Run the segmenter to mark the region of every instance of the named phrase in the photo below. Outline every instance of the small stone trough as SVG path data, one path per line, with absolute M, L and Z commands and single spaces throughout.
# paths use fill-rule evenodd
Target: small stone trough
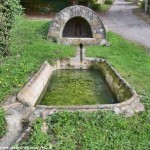
M 143 110 L 143 107 L 141 107 L 141 105 L 143 106 L 140 101 L 141 96 L 137 94 L 135 90 L 125 81 L 105 59 L 95 58 L 84 58 L 82 62 L 78 61 L 77 62 L 78 57 L 79 56 L 72 58 L 69 60 L 58 60 L 55 65 L 51 65 L 47 62 L 46 61 L 38 72 L 27 84 L 17 96 L 18 101 L 39 109 L 43 109 L 44 108 L 48 109 L 65 110 L 97 110 L 102 109 L 113 110 L 117 113 L 124 113 L 130 115 L 136 112 Z M 53 71 L 63 69 L 90 69 L 91 67 L 95 69 L 100 71 L 103 75 L 106 81 L 114 95 L 118 101 L 118 103 L 114 104 L 100 104 L 94 105 L 74 106 L 46 106 L 38 105 L 42 98 L 45 93 L 46 90 Z

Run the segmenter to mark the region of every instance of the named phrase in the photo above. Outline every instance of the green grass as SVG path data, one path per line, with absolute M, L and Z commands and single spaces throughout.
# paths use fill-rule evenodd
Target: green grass
M 47 36 L 48 30 L 50 23 L 49 21 L 34 21 L 21 18 L 19 18 L 16 27 L 12 30 L 11 43 L 10 49 L 11 51 L 11 56 L 9 57 L 4 58 L 0 59 L 0 65 L 1 63 L 0 70 L 0 102 L 4 100 L 8 95 L 17 93 L 27 82 L 30 78 L 40 67 L 46 60 L 50 62 L 51 63 L 55 61 L 56 59 L 60 59 L 67 58 L 71 56 L 74 56 L 75 52 L 75 48 L 71 46 L 66 46 L 52 43 L 48 42 L 46 38 Z
M 101 8 L 100 12 L 107 12 L 110 8 L 112 5 L 113 4 L 103 4 L 105 3 L 101 4 Z
M 5 135 L 6 130 L 5 126 L 6 127 L 5 117 L 5 113 L 3 109 L 0 108 L 0 138 L 4 136 L 2 135 Z
M 13 148 L 17 149 L 21 148 L 19 147 L 21 146 L 25 147 L 23 146 L 29 147 L 27 146 L 34 147 L 39 147 L 40 150 L 40 147 L 44 147 L 50 149 L 51 149 L 52 146 L 50 142 L 49 142 L 51 138 L 50 138 L 48 134 L 42 131 L 41 128 L 43 124 L 44 121 L 40 118 L 38 118 L 32 125 L 31 133 L 30 140 L 29 138 L 28 142 L 22 142 L 24 143 L 14 145 Z
M 47 137 L 43 143 L 43 140 L 39 141 L 38 146 L 44 146 L 46 149 L 49 145 L 44 143 L 51 143 L 52 149 L 61 150 L 75 150 L 73 149 L 82 150 L 100 150 L 98 149 L 105 150 L 142 150 L 149 149 L 150 145 L 150 116 L 145 113 L 139 114 L 140 115 L 135 115 L 130 118 L 126 118 L 122 116 L 116 115 L 109 111 L 101 111 L 92 113 L 80 112 L 62 112 L 56 113 L 51 116 L 47 117 L 46 123 L 48 127 L 47 134 L 44 136 Z M 38 127 L 40 130 L 37 134 L 36 126 L 40 123 L 36 123 L 32 125 L 34 129 L 31 131 L 30 138 L 23 142 L 18 146 L 35 146 L 38 140 L 44 133 L 41 131 L 41 126 Z

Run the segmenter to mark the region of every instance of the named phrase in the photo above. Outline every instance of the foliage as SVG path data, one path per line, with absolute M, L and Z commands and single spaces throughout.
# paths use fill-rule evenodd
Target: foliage
M 47 118 L 48 132 L 49 138 L 53 148 L 51 149 L 62 150 L 67 149 L 72 150 L 76 149 L 83 150 L 96 150 L 100 148 L 102 150 L 112 149 L 117 150 L 125 150 L 123 149 L 129 150 L 133 149 L 134 150 L 142 150 L 149 149 L 150 145 L 150 134 L 149 136 L 150 128 L 150 123 L 149 112 L 144 113 L 127 118 L 117 115 L 112 112 L 108 111 L 88 112 L 62 112 L 56 113 L 48 117 Z M 42 134 L 39 132 L 38 136 L 35 136 L 35 130 L 34 130 L 32 137 L 32 143 L 33 146 Z M 30 142 L 25 142 L 27 146 L 31 146 Z M 35 123 L 34 126 L 38 126 Z M 30 137 L 29 141 L 31 140 Z
M 52 11 L 55 12 L 59 11 L 71 5 L 71 2 L 68 0 L 32 0 L 28 1 L 23 1 L 21 2 L 24 8 L 25 6 L 26 10 L 26 11 L 33 12 L 47 13 L 51 13 Z
M 97 11 L 101 11 L 102 10 L 101 5 L 102 4 L 92 4 L 92 6 L 91 6 L 93 10 Z
M 34 21 L 21 18 L 18 18 L 15 27 L 12 29 L 10 41 L 11 45 L 10 47 L 11 51 L 11 56 L 0 59 L 0 64 L 1 62 L 0 69 L 0 102 L 4 100 L 8 95 L 17 93 L 40 67 L 46 60 L 50 62 L 51 63 L 57 59 L 61 59 L 69 57 L 74 55 L 75 49 L 73 46 L 67 46 L 51 43 L 46 39 L 49 26 L 49 21 Z
M 143 11 L 144 11 L 145 7 L 145 1 L 144 0 L 140 2 L 140 6 Z
M 150 121 L 147 117 L 149 116 L 145 114 L 142 114 L 136 117 L 136 115 L 130 118 L 125 118 L 121 116 L 118 116 L 111 112 L 99 111 L 100 112 L 93 113 L 89 113 L 77 112 L 73 113 L 65 112 L 61 112 L 53 115 L 47 118 L 47 123 L 49 127 L 49 135 L 51 136 L 52 140 L 53 141 L 57 141 L 56 146 L 55 144 L 56 149 L 71 149 L 69 150 L 76 149 L 99 149 L 100 146 L 102 150 L 109 149 L 138 149 L 140 150 L 149 148 L 150 144 L 149 140 L 150 140 L 149 132 L 150 130 Z
M 107 59 L 130 84 L 135 88 L 137 92 L 143 96 L 142 102 L 143 102 L 147 110 L 143 113 L 137 114 L 130 118 L 125 118 L 121 116 L 118 116 L 110 112 L 86 113 L 61 113 L 55 114 L 47 119 L 47 123 L 49 126 L 49 138 L 46 136 L 49 142 L 49 139 L 56 149 L 73 149 L 77 147 L 77 149 L 99 149 L 99 147 L 102 149 L 131 149 L 142 150 L 149 149 L 150 145 L 150 137 L 149 133 L 150 127 L 150 83 L 150 58 L 146 51 L 146 48 L 128 41 L 114 33 L 110 32 L 107 35 L 109 42 L 111 42 L 111 46 L 109 47 L 90 46 L 85 49 L 87 49 L 86 54 L 92 57 L 99 57 Z M 49 22 L 47 21 L 35 21 L 23 19 L 18 19 L 16 26 L 12 31 L 11 36 L 11 56 L 0 59 L 0 98 L 1 102 L 7 95 L 18 91 L 39 68 L 46 59 L 50 62 L 55 59 L 73 56 L 75 51 L 74 47 L 69 46 L 57 45 L 53 43 L 49 43 L 46 38 Z M 39 134 L 35 135 L 36 132 L 32 131 L 33 137 L 27 145 L 37 143 L 35 140 Z M 4 125 L 0 123 L 0 129 L 2 129 L 1 133 L 4 133 Z M 3 121 L 4 123 L 4 117 L 1 117 Z M 46 140 L 42 137 L 42 141 Z
M 101 4 L 101 8 L 100 12 L 106 12 L 110 9 L 111 5 L 112 4 Z
M 2 0 L 4 1 L 0 2 L 0 56 L 4 56 L 8 55 L 9 51 L 10 39 L 10 32 L 12 28 L 15 18 L 16 15 L 20 15 L 20 14 L 22 10 L 22 9 L 19 3 L 21 1 L 17 0 Z
M 15 147 L 17 150 L 17 146 L 18 148 L 19 150 L 19 147 L 18 146 L 19 146 L 25 147 L 30 145 L 30 147 L 32 147 L 40 149 L 50 149 L 48 150 L 53 149 L 50 147 L 52 147 L 50 143 L 50 136 L 47 136 L 49 135 L 41 130 L 41 129 L 43 122 L 44 121 L 40 118 L 38 118 L 32 125 L 32 127 L 29 140 L 27 140 L 27 141 L 20 144 L 21 145 L 16 145 Z
M 90 0 L 91 7 L 94 11 L 105 12 L 109 9 L 113 2 L 112 0 L 108 0 L 109 1 L 112 1 L 112 3 L 108 3 L 106 2 L 107 0 L 105 1 L 106 3 L 103 3 L 99 4 L 95 2 L 97 1 L 94 0 Z
M 105 4 L 113 4 L 113 1 L 111 0 L 105 0 Z
M 50 3 L 54 6 L 54 11 L 59 11 L 65 8 L 66 7 L 70 6 L 71 5 L 70 1 L 66 0 L 57 0 L 59 1 L 53 0 L 52 2 L 54 3 Z
M 6 131 L 6 127 L 5 114 L 4 110 L 0 108 L 0 138 L 4 135 Z
M 71 1 L 67 0 L 43 0 L 45 1 L 41 0 L 33 0 L 29 1 L 26 1 L 22 2 L 23 6 L 25 7 L 27 11 L 32 12 L 43 13 L 47 13 L 47 14 L 52 12 L 56 12 L 61 10 L 71 5 L 72 5 Z M 87 3 L 89 2 L 91 8 L 96 11 L 102 11 L 101 5 L 103 4 L 98 4 L 97 5 L 96 0 L 80 0 L 80 3 Z

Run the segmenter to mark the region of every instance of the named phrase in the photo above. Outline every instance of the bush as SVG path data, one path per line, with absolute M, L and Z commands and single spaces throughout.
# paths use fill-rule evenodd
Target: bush
M 105 4 L 111 4 L 109 5 L 113 4 L 113 1 L 112 0 L 105 0 Z
M 0 56 L 5 56 L 9 54 L 9 46 L 10 32 L 12 28 L 13 24 L 15 20 L 15 16 L 21 14 L 22 8 L 20 5 L 20 0 L 3 0 L 1 1 L 0 2 Z
M 6 127 L 5 114 L 4 110 L 1 108 L 0 109 L 0 138 L 2 138 L 6 132 Z
M 101 11 L 101 9 L 102 9 L 100 4 L 92 4 L 92 9 L 96 11 Z
M 140 5 L 142 10 L 144 10 L 145 6 L 145 2 L 143 1 L 139 2 L 142 3 Z

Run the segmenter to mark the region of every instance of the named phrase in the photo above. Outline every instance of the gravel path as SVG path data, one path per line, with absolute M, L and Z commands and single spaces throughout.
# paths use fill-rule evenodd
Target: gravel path
M 100 17 L 102 20 L 107 30 L 110 30 L 115 32 L 119 34 L 125 38 L 139 43 L 144 45 L 150 47 L 150 25 L 146 23 L 139 18 L 133 14 L 133 9 L 137 8 L 138 7 L 129 2 L 125 2 L 124 0 L 116 0 L 110 9 L 108 13 L 108 14 L 105 15 Z

